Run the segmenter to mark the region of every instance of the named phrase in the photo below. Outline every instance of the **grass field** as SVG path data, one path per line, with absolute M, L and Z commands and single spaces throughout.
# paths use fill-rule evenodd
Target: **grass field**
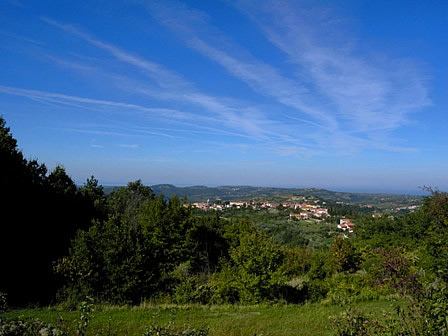
M 171 322 L 177 327 L 181 328 L 187 325 L 196 328 L 208 326 L 210 336 L 230 336 L 279 335 L 286 336 L 313 335 L 331 335 L 332 331 L 329 317 L 337 315 L 348 307 L 335 306 L 318 304 L 307 304 L 305 305 L 287 305 L 223 306 L 201 306 L 197 305 L 179 306 L 162 305 L 158 306 L 122 307 L 99 306 L 95 307 L 94 315 L 87 330 L 87 335 L 141 335 L 153 323 L 164 325 Z M 55 307 L 46 308 L 14 310 L 1 314 L 0 318 L 38 318 L 42 320 L 64 328 L 74 334 L 79 316 L 79 312 L 62 310 Z M 392 311 L 393 307 L 397 303 L 379 301 L 375 302 L 359 303 L 352 306 L 357 310 L 363 312 L 371 312 L 379 316 L 384 312 Z M 61 316 L 65 322 L 60 322 Z

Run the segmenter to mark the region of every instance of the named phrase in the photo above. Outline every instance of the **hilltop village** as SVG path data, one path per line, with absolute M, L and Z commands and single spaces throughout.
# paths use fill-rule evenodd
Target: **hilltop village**
M 329 209 L 326 206 L 327 203 L 318 199 L 311 199 L 304 197 L 296 197 L 296 200 L 292 201 L 275 202 L 266 200 L 262 201 L 253 200 L 247 201 L 237 200 L 224 202 L 220 200 L 212 202 L 208 200 L 205 202 L 197 202 L 191 203 L 191 207 L 205 211 L 222 211 L 240 209 L 244 209 L 261 210 L 266 209 L 289 210 L 289 219 L 294 220 L 312 220 L 319 222 L 330 217 Z M 349 218 L 341 218 L 336 227 L 342 231 L 352 233 L 355 225 Z

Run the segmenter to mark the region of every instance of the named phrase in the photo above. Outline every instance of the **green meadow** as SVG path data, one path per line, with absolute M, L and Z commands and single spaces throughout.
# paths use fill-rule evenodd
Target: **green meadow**
M 173 324 L 175 328 L 184 329 L 187 325 L 191 328 L 208 328 L 210 336 L 243 336 L 264 335 L 301 336 L 332 335 L 331 316 L 337 317 L 342 311 L 346 310 L 347 306 L 342 306 L 318 304 L 307 304 L 303 305 L 214 305 L 210 306 L 204 305 L 143 305 L 135 307 L 103 306 L 96 306 L 92 318 L 86 331 L 86 335 L 119 335 L 140 336 L 152 325 L 156 324 L 161 325 Z M 68 311 L 55 307 L 13 310 L 2 314 L 1 317 L 10 319 L 17 318 L 37 318 L 61 328 L 71 335 L 75 335 L 80 312 L 76 311 Z M 351 305 L 359 312 L 375 314 L 378 318 L 392 311 L 397 303 L 382 301 L 368 302 Z

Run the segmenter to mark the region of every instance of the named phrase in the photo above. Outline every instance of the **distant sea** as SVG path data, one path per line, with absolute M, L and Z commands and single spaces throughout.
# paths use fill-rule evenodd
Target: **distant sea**
M 390 189 L 386 188 L 358 187 L 338 187 L 336 188 L 332 187 L 327 188 L 322 188 L 328 190 L 340 192 L 362 193 L 389 194 L 400 194 L 413 195 L 424 196 L 429 194 L 420 188 L 406 189 Z

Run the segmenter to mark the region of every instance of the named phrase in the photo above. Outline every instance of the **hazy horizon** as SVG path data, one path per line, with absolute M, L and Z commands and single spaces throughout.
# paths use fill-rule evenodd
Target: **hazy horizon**
M 411 188 L 407 189 L 396 190 L 384 188 L 356 187 L 351 188 L 342 186 L 340 187 L 331 187 L 322 186 L 318 187 L 314 186 L 286 185 L 282 186 L 268 185 L 252 185 L 230 184 L 216 185 L 194 184 L 183 184 L 161 183 L 149 183 L 142 181 L 143 184 L 148 186 L 167 185 L 172 185 L 179 188 L 198 187 L 206 187 L 210 188 L 221 187 L 243 187 L 266 188 L 293 189 L 323 189 L 336 192 L 361 193 L 370 194 L 368 193 L 377 194 L 396 194 L 409 195 L 422 196 L 429 195 L 429 192 L 427 192 L 418 187 L 414 189 Z M 127 183 L 104 183 L 103 187 L 119 187 L 126 186 Z M 80 186 L 84 183 L 78 183 Z

